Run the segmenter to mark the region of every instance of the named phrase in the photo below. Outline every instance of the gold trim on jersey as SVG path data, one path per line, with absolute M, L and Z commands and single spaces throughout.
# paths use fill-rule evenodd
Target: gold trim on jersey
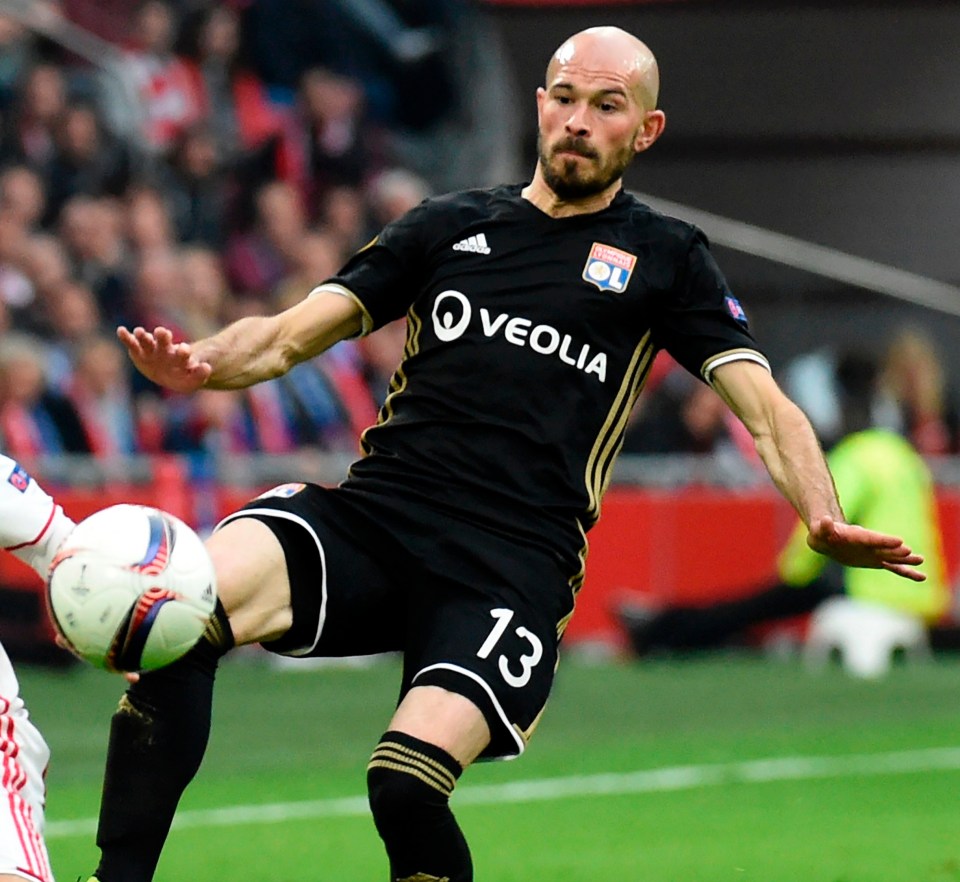
M 582 544 L 578 554 L 580 565 L 578 572 L 568 580 L 572 598 L 571 611 L 557 622 L 557 634 L 558 642 L 562 637 L 575 612 L 577 597 L 582 587 L 585 577 L 586 561 L 589 550 L 589 543 L 582 524 L 576 519 L 576 525 L 582 537 Z
M 346 287 L 337 283 L 330 283 L 320 284 L 309 292 L 307 298 L 312 297 L 320 293 L 332 293 L 346 297 L 351 300 L 357 305 L 361 312 L 361 330 L 359 336 L 365 336 L 373 330 L 374 323 L 373 318 L 360 298 L 352 291 Z
M 420 351 L 420 334 L 422 330 L 422 322 L 412 306 L 407 311 L 407 328 L 406 339 L 401 362 L 390 381 L 388 394 L 379 412 L 375 425 L 364 430 L 360 437 L 360 446 L 362 453 L 367 456 L 370 452 L 370 448 L 366 438 L 368 431 L 389 421 L 393 415 L 393 399 L 407 388 L 408 379 L 404 367 L 405 362 Z
M 591 525 L 599 518 L 601 500 L 610 480 L 613 462 L 622 444 L 624 431 L 632 408 L 643 387 L 655 350 L 649 330 L 640 341 L 632 356 L 615 399 L 598 435 L 587 461 L 585 473 L 585 480 L 589 503 L 586 514 Z
M 547 706 L 546 701 L 530 725 L 525 730 L 520 728 L 519 724 L 512 723 L 513 728 L 523 741 L 525 745 L 528 744 L 540 722 Z
M 379 240 L 380 236 L 381 235 L 377 234 L 368 242 L 354 253 L 354 256 L 358 256 L 375 245 Z
M 712 385 L 712 373 L 716 367 L 735 361 L 742 360 L 752 361 L 761 365 L 769 372 L 771 368 L 769 362 L 763 354 L 756 350 L 746 347 L 740 347 L 718 353 L 712 356 L 703 362 L 700 371 L 704 379 Z

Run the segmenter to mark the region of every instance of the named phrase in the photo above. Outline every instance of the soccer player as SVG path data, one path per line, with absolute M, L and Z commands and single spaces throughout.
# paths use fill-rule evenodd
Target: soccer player
M 0 759 L 2 763 L 2 798 L 0 802 L 0 882 L 54 882 L 43 838 L 45 791 L 44 779 L 50 751 L 42 736 L 31 721 L 19 691 L 19 682 L 5 650 L 0 644 Z M 0 546 L 43 574 L 58 548 L 75 525 L 18 463 L 0 454 Z
M 402 650 L 404 661 L 399 703 L 368 765 L 368 788 L 373 819 L 387 850 L 393 882 L 464 882 L 473 878 L 470 851 L 447 802 L 463 770 L 477 759 L 521 754 L 542 715 L 557 664 L 558 646 L 583 578 L 587 531 L 597 519 L 630 410 L 660 347 L 718 391 L 750 430 L 772 478 L 806 523 L 811 546 L 849 566 L 882 567 L 917 581 L 919 557 L 899 539 L 845 523 L 822 453 L 806 418 L 780 391 L 699 230 L 657 213 L 621 190 L 622 173 L 635 155 L 651 147 L 664 130 L 655 57 L 643 43 L 619 29 L 606 27 L 576 33 L 555 52 L 538 93 L 539 161 L 529 184 L 463 192 L 428 200 L 391 225 L 302 301 L 277 316 L 244 318 L 201 342 L 175 342 L 167 328 L 117 330 L 136 366 L 150 379 L 175 391 L 242 388 L 279 375 L 341 340 L 407 317 L 406 348 L 377 425 L 362 436 L 363 456 L 337 488 L 283 484 L 225 519 L 207 543 L 217 571 L 220 601 L 208 639 L 171 667 L 142 675 L 124 697 L 113 719 L 98 832 L 100 882 L 144 882 L 151 879 L 181 793 L 196 771 L 206 746 L 216 660 L 234 644 L 259 642 L 278 654 L 329 656 Z

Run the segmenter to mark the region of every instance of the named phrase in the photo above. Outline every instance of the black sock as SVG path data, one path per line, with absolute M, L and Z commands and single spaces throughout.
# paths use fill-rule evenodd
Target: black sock
M 391 881 L 400 882 L 471 882 L 473 874 L 470 852 L 461 830 L 449 806 L 449 797 L 462 770 L 458 762 L 443 749 L 404 733 L 390 731 L 385 734 L 373 754 L 368 767 L 368 790 L 375 823 L 386 848 L 391 867 Z
M 218 602 L 213 625 L 198 645 L 178 661 L 162 669 L 146 673 L 126 691 L 112 720 L 96 842 L 102 854 L 95 876 L 102 882 L 149 882 L 152 878 L 181 794 L 199 768 L 209 736 L 214 678 L 219 659 L 234 643 L 223 608 Z

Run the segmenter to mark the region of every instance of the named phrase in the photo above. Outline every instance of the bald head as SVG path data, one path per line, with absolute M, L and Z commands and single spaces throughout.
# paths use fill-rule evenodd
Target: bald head
M 549 62 L 546 73 L 547 88 L 567 71 L 612 79 L 620 82 L 643 110 L 652 110 L 656 108 L 659 90 L 659 69 L 653 53 L 643 42 L 620 28 L 609 26 L 588 28 L 568 38 L 556 51 Z

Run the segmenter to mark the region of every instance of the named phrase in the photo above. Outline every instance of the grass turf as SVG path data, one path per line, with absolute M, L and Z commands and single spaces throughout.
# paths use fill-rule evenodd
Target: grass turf
M 734 780 L 629 794 L 579 795 L 533 802 L 453 803 L 473 849 L 478 879 L 495 882 L 630 880 L 656 882 L 960 882 L 960 846 L 956 834 L 956 796 L 960 772 L 949 768 L 889 774 L 853 774 L 756 782 Z M 833 670 L 814 676 L 798 665 L 750 657 L 713 657 L 695 661 L 591 665 L 562 663 L 554 697 L 525 757 L 513 762 L 478 765 L 463 777 L 459 792 L 478 785 L 797 756 L 848 756 L 960 745 L 960 660 L 947 657 L 930 666 L 898 669 L 882 682 L 856 682 Z M 366 758 L 388 722 L 399 672 L 392 662 L 361 670 L 275 671 L 259 657 L 224 665 L 218 679 L 213 736 L 203 768 L 181 803 L 184 811 L 362 796 Z M 340 880 L 350 882 L 387 879 L 386 863 L 371 822 L 360 814 L 192 827 L 171 833 L 156 882 L 193 879 L 209 882 Z M 65 835 L 56 828 L 67 819 L 91 819 L 96 813 L 108 720 L 123 685 L 119 679 L 82 667 L 61 673 L 22 669 L 22 692 L 55 753 L 48 780 L 49 849 L 58 878 L 68 880 L 89 873 L 97 860 L 91 832 Z

